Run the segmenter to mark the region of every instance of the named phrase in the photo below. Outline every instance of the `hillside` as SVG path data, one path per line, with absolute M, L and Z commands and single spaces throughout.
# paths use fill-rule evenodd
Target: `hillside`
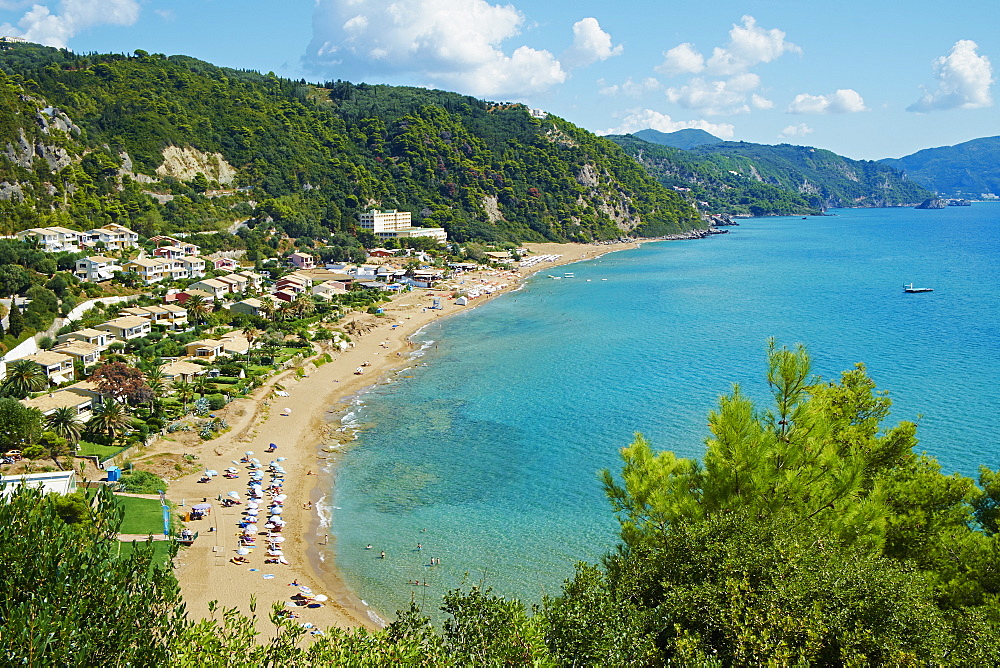
M 851 160 L 826 150 L 785 144 L 773 146 L 739 142 L 721 142 L 700 144 L 685 150 L 645 142 L 631 135 L 609 137 L 647 168 L 663 184 L 672 188 L 690 188 L 694 199 L 709 203 L 709 212 L 760 215 L 782 215 L 816 213 L 829 208 L 846 207 L 875 207 L 907 205 L 922 201 L 931 194 L 896 170 L 876 162 Z
M 946 197 L 978 198 L 987 193 L 1000 194 L 1000 136 L 976 139 L 952 146 L 925 149 L 898 159 L 884 159 L 880 162 L 905 172 L 910 179 Z
M 607 239 L 627 234 L 659 235 L 704 226 L 696 210 L 676 193 L 661 186 L 615 145 L 556 117 L 533 118 L 522 105 L 501 105 L 441 91 L 337 82 L 316 86 L 252 72 L 221 68 L 187 57 L 137 52 L 133 55 L 81 55 L 31 44 L 13 44 L 0 51 L 0 91 L 4 104 L 0 126 L 0 209 L 4 234 L 35 226 L 62 225 L 79 229 L 116 221 L 145 235 L 224 228 L 237 219 L 265 220 L 296 237 L 322 238 L 332 233 L 354 233 L 357 212 L 374 206 L 412 211 L 416 225 L 444 227 L 452 240 L 518 241 Z

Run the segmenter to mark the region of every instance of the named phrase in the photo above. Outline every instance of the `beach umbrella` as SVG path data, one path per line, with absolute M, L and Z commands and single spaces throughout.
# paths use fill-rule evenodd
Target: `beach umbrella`
M 314 597 L 314 600 L 320 602 L 324 602 L 328 600 L 328 596 L 321 594 L 319 594 Z
M 278 447 L 275 443 L 270 443 L 269 446 L 270 448 L 275 449 Z
M 255 453 L 252 451 L 246 451 L 245 454 L 248 457 L 252 456 Z
M 227 492 L 227 496 L 231 498 L 238 499 L 239 499 L 240 496 L 238 492 L 234 491 L 229 491 L 231 492 Z
M 283 552 L 279 549 L 269 549 L 266 553 L 270 556 L 283 556 Z
M 270 510 L 271 511 L 273 515 L 278 515 L 282 514 L 283 510 L 284 509 L 280 506 L 272 506 Z
M 192 506 L 192 509 L 198 511 L 210 510 L 212 506 L 208 503 L 201 503 L 196 505 Z
M 282 502 L 287 499 L 287 495 L 285 494 L 280 494 L 274 497 L 274 501 Z
M 238 469 L 234 467 L 228 467 L 226 470 L 227 472 L 232 473 L 238 473 Z
M 240 548 L 236 551 L 238 555 L 245 556 L 249 554 L 250 550 L 246 548 Z
M 303 594 L 311 595 L 313 593 L 310 587 L 304 585 L 300 585 L 299 588 L 300 592 Z
M 267 539 L 271 542 L 278 543 L 284 542 L 285 538 L 282 536 L 274 536 Z
M 246 512 L 247 515 L 252 517 L 256 517 L 259 513 L 260 512 L 256 509 L 248 509 Z
M 274 522 L 277 524 L 280 519 L 280 515 L 271 515 L 273 516 L 269 517 L 269 521 Z
M 204 475 L 211 476 L 217 476 L 218 472 L 214 470 L 206 470 Z
M 252 458 L 251 460 L 250 458 L 250 463 L 252 463 L 258 465 L 260 464 L 260 460 L 257 458 Z
M 255 509 L 259 508 L 259 504 L 255 501 L 248 501 L 247 506 L 247 508 L 251 509 Z
M 284 457 L 280 457 L 276 459 L 277 462 L 281 462 L 286 460 L 286 458 Z

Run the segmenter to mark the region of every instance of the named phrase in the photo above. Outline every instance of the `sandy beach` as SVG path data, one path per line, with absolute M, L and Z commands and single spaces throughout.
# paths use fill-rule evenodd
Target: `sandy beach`
M 331 530 L 318 511 L 322 499 L 332 490 L 332 473 L 342 442 L 350 437 L 339 432 L 330 420 L 345 410 L 348 399 L 392 371 L 412 363 L 410 337 L 427 323 L 479 305 L 516 286 L 528 274 L 637 245 L 629 243 L 603 245 L 529 244 L 534 256 L 559 255 L 558 259 L 547 260 L 516 272 L 485 271 L 464 274 L 464 290 L 476 285 L 494 292 L 469 301 L 467 306 L 456 305 L 445 290 L 417 289 L 398 296 L 384 306 L 385 315 L 352 314 L 336 325 L 339 330 L 356 321 L 353 346 L 342 352 L 324 348 L 320 352 L 330 352 L 334 362 L 317 366 L 310 361 L 302 365 L 305 375 L 299 378 L 294 368 L 274 376 L 251 396 L 233 402 L 220 412 L 233 428 L 215 440 L 203 441 L 191 432 L 176 432 L 154 443 L 133 460 L 142 469 L 144 461 L 170 461 L 184 454 L 197 455 L 197 471 L 172 480 L 167 495 L 185 513 L 195 504 L 211 503 L 211 513 L 184 526 L 200 534 L 191 547 L 182 547 L 174 564 L 190 617 L 210 617 L 209 602 L 218 601 L 221 608 L 236 608 L 250 615 L 251 597 L 255 598 L 258 630 L 269 637 L 274 629 L 268 618 L 272 604 L 288 605 L 303 585 L 328 598 L 320 604 L 290 608 L 302 623 L 320 628 L 381 627 L 379 618 L 344 585 L 333 566 Z M 251 471 L 244 459 L 259 459 L 264 488 L 273 480 L 267 464 L 280 458 L 282 502 L 282 541 L 274 545 L 288 564 L 267 562 L 267 538 L 262 519 L 254 546 L 244 548 L 246 563 L 232 563 L 245 532 L 240 526 L 248 502 L 247 489 Z M 209 482 L 199 482 L 205 469 L 222 472 L 236 468 L 236 478 L 216 476 Z M 264 493 L 259 504 L 262 518 L 277 504 Z M 218 500 L 236 491 L 242 503 L 227 508 Z M 436 296 L 442 308 L 428 309 Z M 285 396 L 277 395 L 275 384 L 282 386 Z M 266 452 L 271 442 L 277 445 L 277 451 Z

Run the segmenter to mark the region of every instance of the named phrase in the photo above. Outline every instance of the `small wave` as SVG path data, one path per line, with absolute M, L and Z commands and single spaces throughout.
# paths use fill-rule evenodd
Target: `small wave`
M 330 529 L 332 522 L 332 509 L 335 507 L 326 505 L 327 496 L 323 495 L 317 502 L 315 505 L 316 510 L 319 521 L 319 527 L 322 529 Z
M 387 626 L 387 622 L 380 617 L 369 609 L 367 612 L 368 615 L 371 620 L 382 627 Z

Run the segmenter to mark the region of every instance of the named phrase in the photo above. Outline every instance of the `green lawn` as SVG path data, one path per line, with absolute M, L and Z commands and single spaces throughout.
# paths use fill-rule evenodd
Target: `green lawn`
M 144 535 L 153 534 L 162 534 L 163 528 L 161 507 L 158 499 L 149 499 L 121 496 L 116 496 L 117 501 L 125 507 L 125 514 L 119 533 Z
M 123 449 L 119 446 L 109 446 L 101 445 L 84 441 L 81 441 L 76 454 L 83 456 L 96 456 L 102 461 L 109 459 L 115 455 Z
M 153 564 L 165 564 L 168 562 L 171 543 L 166 541 L 155 541 L 153 544 L 154 553 Z M 119 555 L 124 558 L 130 555 L 135 546 L 131 542 L 127 543 L 121 542 Z

